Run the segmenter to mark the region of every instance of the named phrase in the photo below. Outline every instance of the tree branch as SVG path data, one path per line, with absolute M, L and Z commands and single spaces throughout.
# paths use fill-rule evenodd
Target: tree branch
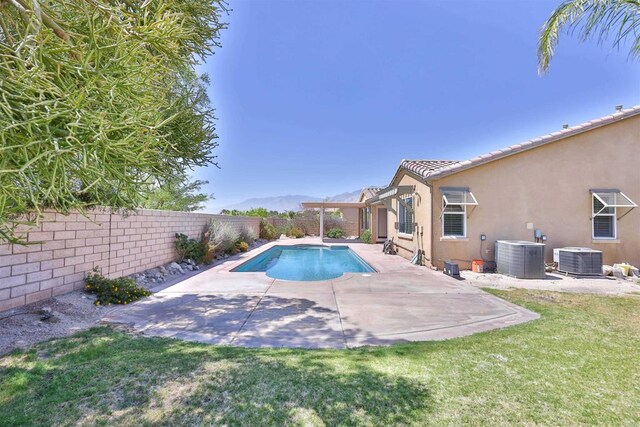
M 40 8 L 38 0 L 32 0 L 32 5 L 30 8 L 25 0 L 7 0 L 19 10 L 24 20 L 24 15 L 25 13 L 28 19 L 28 14 L 27 10 L 33 10 L 40 19 L 42 23 L 53 31 L 56 35 L 67 43 L 73 46 L 73 44 L 69 35 L 58 23 Z
M 0 15 L 0 28 L 2 31 L 8 44 L 13 46 L 14 42 L 14 41 L 13 37 L 7 27 L 2 16 Z M 0 10 L 3 6 L 3 3 L 0 2 Z

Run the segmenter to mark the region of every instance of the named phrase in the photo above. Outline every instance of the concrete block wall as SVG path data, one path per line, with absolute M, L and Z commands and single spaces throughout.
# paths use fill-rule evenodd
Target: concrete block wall
M 342 228 L 347 236 L 359 236 L 360 232 L 360 222 L 359 224 L 360 213 L 359 208 L 341 208 L 342 216 L 339 227 Z M 319 218 L 296 218 L 293 223 L 300 226 L 307 231 L 308 234 L 319 235 Z M 269 222 L 277 228 L 287 227 L 291 222 L 290 220 L 282 218 L 269 218 Z M 325 233 L 330 230 L 332 221 L 330 217 L 330 211 L 325 211 L 325 222 L 324 229 Z
M 212 218 L 238 226 L 250 226 L 259 234 L 260 218 L 238 217 L 196 213 L 148 210 L 141 210 L 134 214 L 127 216 L 101 211 L 96 211 L 83 215 L 76 213 L 65 215 L 53 212 L 45 212 L 44 218 L 37 226 L 20 228 L 20 233 L 27 239 L 28 245 L 16 245 L 0 244 L 0 312 L 78 289 L 83 287 L 85 274 L 98 265 L 104 275 L 113 278 L 124 276 L 143 271 L 175 260 L 175 233 L 183 233 L 192 238 L 199 238 Z
M 360 212 L 359 208 L 342 208 L 342 217 L 344 221 L 343 227 L 345 232 L 347 236 L 360 236 L 360 224 L 359 220 L 360 218 Z

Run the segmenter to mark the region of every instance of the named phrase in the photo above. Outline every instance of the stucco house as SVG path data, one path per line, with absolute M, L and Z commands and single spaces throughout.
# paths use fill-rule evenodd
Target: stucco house
M 400 256 L 410 258 L 421 249 L 421 263 L 442 268 L 444 261 L 453 260 L 463 268 L 470 268 L 473 259 L 494 260 L 494 241 L 504 239 L 546 241 L 545 261 L 552 262 L 553 248 L 572 246 L 589 247 L 603 251 L 604 263 L 629 262 L 640 266 L 640 209 L 634 209 L 640 201 L 640 106 L 627 109 L 618 108 L 615 113 L 496 151 L 465 161 L 437 160 L 403 160 L 388 186 L 383 189 L 366 189 L 362 192 L 361 227 L 370 229 L 376 241 L 393 238 Z

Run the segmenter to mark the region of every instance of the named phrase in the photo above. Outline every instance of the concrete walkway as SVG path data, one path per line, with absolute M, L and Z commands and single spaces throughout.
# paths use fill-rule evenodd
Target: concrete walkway
M 127 324 L 147 335 L 179 338 L 215 344 L 258 347 L 346 348 L 367 345 L 383 345 L 401 342 L 447 339 L 497 328 L 510 326 L 538 318 L 537 314 L 490 295 L 474 287 L 423 267 L 417 267 L 400 257 L 382 255 L 380 245 L 348 244 L 379 273 L 347 274 L 333 280 L 313 282 L 294 282 L 272 279 L 261 273 L 236 273 L 229 270 L 275 244 L 320 243 L 318 239 L 298 239 L 278 242 L 266 245 L 245 256 L 237 257 L 163 290 L 137 303 L 111 311 L 103 320 L 109 323 Z

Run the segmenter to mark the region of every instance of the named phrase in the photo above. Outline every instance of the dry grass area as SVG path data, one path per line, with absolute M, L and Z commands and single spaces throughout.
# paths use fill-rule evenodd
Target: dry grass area
M 542 319 L 518 326 L 448 341 L 407 344 L 381 348 L 337 350 L 248 349 L 212 346 L 167 339 L 139 337 L 104 327 L 38 345 L 27 351 L 17 351 L 0 358 L 0 419 L 3 425 L 387 425 L 399 424 L 416 425 L 574 425 L 579 424 L 640 425 L 640 375 L 637 368 L 640 343 L 640 296 L 615 297 L 523 290 L 491 292 L 542 314 Z

